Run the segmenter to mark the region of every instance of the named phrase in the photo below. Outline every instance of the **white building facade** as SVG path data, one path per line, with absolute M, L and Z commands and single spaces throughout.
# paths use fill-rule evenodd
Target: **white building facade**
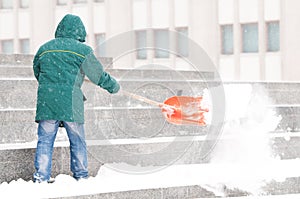
M 169 35 L 169 31 L 176 31 L 188 37 L 204 49 L 217 68 L 221 76 L 225 80 L 260 81 L 295 81 L 300 80 L 300 38 L 300 0 L 295 0 L 0 0 L 0 53 L 8 54 L 17 53 L 34 54 L 40 45 L 54 37 L 55 28 L 64 15 L 68 13 L 75 14 L 81 17 L 86 27 L 88 35 L 87 44 L 93 47 L 99 56 L 105 55 L 105 49 L 96 47 L 102 42 L 119 34 L 129 31 L 135 31 L 135 48 L 141 48 L 151 41 L 156 48 L 166 48 L 174 42 L 182 56 L 188 59 L 191 51 L 185 40 L 180 37 L 174 38 Z M 174 54 L 157 50 L 139 50 L 122 57 L 114 64 L 114 68 L 136 68 L 142 65 L 155 64 L 167 65 L 176 70 L 194 70 L 182 58 Z

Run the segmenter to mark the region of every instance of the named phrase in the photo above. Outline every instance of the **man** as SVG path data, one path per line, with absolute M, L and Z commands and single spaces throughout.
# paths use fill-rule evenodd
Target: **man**
M 84 44 L 86 35 L 85 28 L 81 20 L 78 16 L 67 14 L 58 25 L 55 34 L 55 38 L 41 46 L 34 58 L 33 65 L 34 74 L 39 84 L 37 95 L 37 107 L 35 120 L 39 123 L 38 128 L 38 140 L 35 159 L 35 167 L 36 171 L 33 176 L 34 182 L 39 182 L 50 181 L 52 162 L 52 154 L 54 142 L 59 126 L 63 125 L 67 132 L 70 144 L 71 168 L 73 176 L 77 180 L 88 177 L 87 160 L 87 153 L 84 129 L 84 97 L 81 88 L 85 75 L 95 84 L 106 90 L 110 93 L 117 93 L 120 87 L 116 80 L 103 70 L 103 67 L 93 54 L 93 50 L 88 46 Z

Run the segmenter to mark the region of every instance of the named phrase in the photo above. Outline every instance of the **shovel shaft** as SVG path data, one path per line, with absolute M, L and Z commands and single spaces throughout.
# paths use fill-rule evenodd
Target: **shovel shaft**
M 137 100 L 147 103 L 152 105 L 159 106 L 159 107 L 163 105 L 163 104 L 158 102 L 144 97 L 136 94 L 131 93 L 126 91 L 122 91 L 124 95 L 127 95 L 125 96 L 131 97 Z

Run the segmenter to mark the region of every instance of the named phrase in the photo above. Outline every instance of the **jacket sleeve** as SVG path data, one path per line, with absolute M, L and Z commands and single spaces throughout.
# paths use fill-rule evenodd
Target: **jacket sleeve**
M 88 78 L 95 84 L 106 90 L 110 93 L 116 93 L 119 91 L 120 87 L 119 83 L 116 80 L 116 79 L 111 76 L 106 72 L 104 70 L 102 65 L 97 59 L 93 53 L 89 53 L 91 54 L 87 55 L 81 66 L 83 71 Z
M 97 85 L 98 85 L 103 88 L 107 90 L 108 92 L 114 94 L 112 93 L 117 93 L 119 91 L 120 87 L 119 83 L 112 77 L 107 73 L 104 70 L 101 76 L 100 80 Z
M 37 53 L 34 57 L 33 63 L 33 67 L 34 75 L 38 82 L 39 80 L 40 68 L 39 57 Z

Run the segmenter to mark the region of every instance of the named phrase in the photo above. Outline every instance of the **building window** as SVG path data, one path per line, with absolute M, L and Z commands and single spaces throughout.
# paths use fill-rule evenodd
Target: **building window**
M 14 50 L 13 40 L 3 40 L 1 41 L 1 45 L 2 53 L 5 54 L 13 54 Z
M 68 1 L 69 0 L 57 0 L 57 5 L 67 5 Z
M 20 0 L 20 3 L 19 1 L 20 8 L 28 8 L 29 6 L 29 0 Z
M 95 51 L 97 56 L 101 57 L 105 57 L 105 51 L 106 53 L 105 44 L 105 33 L 98 33 L 100 34 L 95 34 L 96 49 Z
M 139 30 L 141 31 L 136 31 L 135 36 L 136 34 L 136 50 L 137 48 L 136 57 L 138 59 L 147 59 L 147 50 L 143 48 L 147 47 L 147 31 L 145 30 Z
M 233 31 L 233 25 L 222 25 L 221 28 L 221 54 L 223 54 L 228 55 L 233 54 L 234 48 Z
M 169 34 L 168 30 L 154 30 L 154 40 L 155 54 L 155 58 L 169 58 Z
M 13 7 L 13 0 L 0 0 L 0 3 L 1 9 L 12 9 Z
M 179 34 L 177 35 L 176 44 L 176 51 L 178 54 L 178 56 L 188 57 L 189 53 L 189 47 L 188 42 L 189 44 L 188 33 L 188 29 L 187 27 L 183 27 L 181 28 L 176 28 L 176 30 Z
M 20 42 L 20 53 L 23 54 L 29 54 L 30 52 L 30 40 L 28 39 L 21 39 Z
M 242 24 L 242 52 L 245 53 L 254 53 L 258 52 L 258 24 L 256 23 L 253 23 L 249 24 Z
M 267 30 L 267 51 L 270 52 L 276 52 L 280 50 L 280 26 L 278 21 L 274 22 L 269 22 L 266 24 Z
M 73 2 L 74 4 L 87 3 L 87 0 L 73 0 Z

